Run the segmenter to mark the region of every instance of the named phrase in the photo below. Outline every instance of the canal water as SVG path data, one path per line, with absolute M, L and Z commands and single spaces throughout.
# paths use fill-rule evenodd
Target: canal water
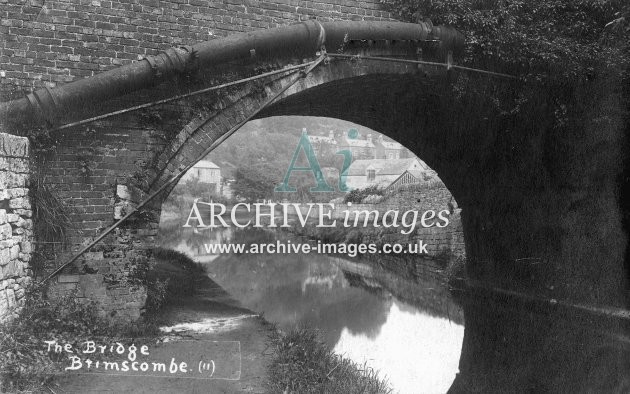
M 338 353 L 360 364 L 366 364 L 379 372 L 379 376 L 387 379 L 397 393 L 445 393 L 457 374 L 464 331 L 462 311 L 451 298 L 442 280 L 428 262 L 416 263 L 430 268 L 419 271 L 421 276 L 412 278 L 381 267 L 373 261 L 315 254 L 208 254 L 204 244 L 265 243 L 291 240 L 295 243 L 308 241 L 286 234 L 259 230 L 208 229 L 201 231 L 183 227 L 178 223 L 162 223 L 159 242 L 163 247 L 180 251 L 206 266 L 209 277 L 222 287 L 244 307 L 262 314 L 266 320 L 276 324 L 279 329 L 306 328 L 317 329 L 324 341 Z

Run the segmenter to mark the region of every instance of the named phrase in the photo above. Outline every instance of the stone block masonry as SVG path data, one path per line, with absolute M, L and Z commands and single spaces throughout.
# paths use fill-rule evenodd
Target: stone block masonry
M 31 280 L 31 272 L 29 264 L 31 258 L 33 230 L 32 213 L 29 197 L 29 143 L 27 138 L 0 133 L 0 323 L 5 322 L 15 317 L 21 311 L 25 298 L 25 290 Z
M 341 226 L 345 219 L 349 218 L 348 222 L 351 227 L 344 227 L 347 232 L 360 232 L 361 243 L 381 243 L 398 244 L 416 243 L 421 240 L 426 245 L 427 257 L 440 258 L 462 257 L 466 255 L 461 211 L 449 190 L 444 185 L 430 186 L 419 184 L 400 188 L 396 192 L 384 196 L 379 203 L 355 203 L 349 206 L 345 203 L 336 203 L 334 208 L 331 212 L 324 206 L 325 214 L 330 214 L 330 218 L 337 221 L 337 226 Z M 401 231 L 407 229 L 403 226 L 386 228 L 381 226 L 383 215 L 389 210 L 398 211 L 400 220 L 405 211 L 415 210 L 420 212 L 414 228 L 409 234 L 402 234 Z M 420 218 L 423 212 L 429 210 L 437 212 L 444 210 L 453 210 L 449 217 L 449 224 L 444 227 L 433 226 L 428 228 L 420 226 Z M 304 204 L 300 206 L 302 215 L 307 215 L 309 210 L 311 217 L 319 217 L 318 205 L 309 206 Z M 374 227 L 374 211 L 378 212 L 379 222 L 379 227 Z M 365 225 L 366 212 L 371 216 Z M 356 227 L 354 222 L 358 218 Z
M 378 210 L 380 216 L 390 210 L 398 211 L 402 213 L 408 210 L 416 210 L 421 213 L 430 209 L 436 212 L 443 210 L 454 210 L 449 217 L 449 225 L 445 227 L 436 227 L 424 228 L 418 223 L 413 232 L 407 236 L 400 233 L 400 229 L 391 228 L 387 229 L 382 228 L 377 231 L 364 231 L 364 242 L 385 242 L 389 243 L 414 242 L 421 240 L 427 245 L 428 256 L 435 257 L 444 254 L 451 256 L 465 256 L 465 247 L 463 230 L 461 218 L 461 209 L 457 208 L 457 204 L 448 189 L 444 186 L 426 186 L 421 185 L 410 185 L 384 197 L 380 203 L 372 204 L 354 204 L 350 207 L 342 203 L 335 206 L 332 217 L 339 220 L 343 220 L 347 212 L 351 212 L 349 218 L 354 218 L 358 212 Z
M 450 222 L 448 226 L 441 228 L 435 226 L 430 228 L 418 227 L 412 238 L 416 240 L 423 240 L 427 245 L 428 254 L 434 256 L 447 253 L 453 256 L 465 256 L 465 247 L 463 229 L 461 218 L 461 210 L 448 189 L 443 185 L 431 185 L 417 184 L 400 188 L 397 192 L 389 195 L 382 203 L 387 206 L 399 207 L 400 210 L 416 209 L 420 211 L 433 210 L 437 212 L 443 210 L 453 211 L 449 218 Z

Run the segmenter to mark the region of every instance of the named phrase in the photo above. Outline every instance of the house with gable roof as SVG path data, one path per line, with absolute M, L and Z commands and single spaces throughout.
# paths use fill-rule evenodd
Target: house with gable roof
M 437 174 L 434 170 L 430 169 L 425 171 L 421 170 L 407 170 L 390 184 L 387 188 L 388 193 L 394 192 L 406 185 L 417 184 L 428 182 L 432 180 L 439 180 Z
M 402 176 L 406 171 L 418 178 L 422 177 L 422 173 L 432 171 L 422 160 L 414 157 L 406 159 L 382 159 L 360 160 L 354 160 L 348 169 L 346 179 L 346 183 L 350 188 L 359 189 L 375 185 L 383 187 L 387 187 Z

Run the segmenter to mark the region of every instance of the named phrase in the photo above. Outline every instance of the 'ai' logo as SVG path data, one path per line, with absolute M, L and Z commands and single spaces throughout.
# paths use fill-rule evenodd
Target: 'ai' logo
M 312 172 L 316 182 L 316 186 L 310 188 L 310 192 L 332 192 L 335 190 L 326 181 L 314 151 L 307 134 L 306 129 L 303 129 L 301 136 L 283 181 L 282 183 L 275 187 L 274 191 L 279 192 L 295 192 L 298 190 L 293 186 L 289 186 L 289 180 L 292 172 L 296 171 L 301 172 Z M 341 192 L 348 192 L 352 190 L 346 184 L 346 178 L 348 169 L 352 161 L 352 152 L 349 150 L 342 150 L 335 153 L 344 156 L 344 162 L 339 176 L 338 187 Z M 299 154 L 302 149 L 308 162 L 308 167 L 300 167 L 296 165 Z M 358 131 L 355 129 L 350 129 L 347 134 L 349 139 L 356 139 L 358 136 Z

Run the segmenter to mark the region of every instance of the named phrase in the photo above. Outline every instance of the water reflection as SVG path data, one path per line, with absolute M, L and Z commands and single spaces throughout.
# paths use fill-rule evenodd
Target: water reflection
M 381 376 L 386 376 L 396 390 L 402 393 L 442 393 L 447 391 L 456 374 L 464 331 L 462 313 L 444 288 L 433 277 L 413 280 L 378 268 L 372 263 L 313 254 L 270 255 L 266 254 L 232 254 L 212 255 L 206 254 L 205 243 L 232 243 L 275 242 L 276 238 L 288 238 L 287 234 L 277 234 L 261 230 L 239 230 L 225 229 L 194 232 L 190 229 L 184 229 L 178 224 L 170 226 L 163 224 L 161 231 L 161 245 L 178 250 L 207 265 L 209 276 L 248 309 L 264 313 L 264 317 L 285 331 L 299 326 L 319 329 L 322 337 L 327 344 L 360 364 L 366 363 L 379 371 Z
M 339 340 L 334 349 L 337 353 L 346 355 L 359 363 L 365 362 L 389 378 L 399 392 L 404 393 L 446 393 L 453 381 L 457 371 L 464 331 L 464 327 L 447 319 L 430 316 L 424 313 L 415 311 L 395 300 L 391 306 L 385 323 L 381 327 L 377 340 L 344 329 Z

